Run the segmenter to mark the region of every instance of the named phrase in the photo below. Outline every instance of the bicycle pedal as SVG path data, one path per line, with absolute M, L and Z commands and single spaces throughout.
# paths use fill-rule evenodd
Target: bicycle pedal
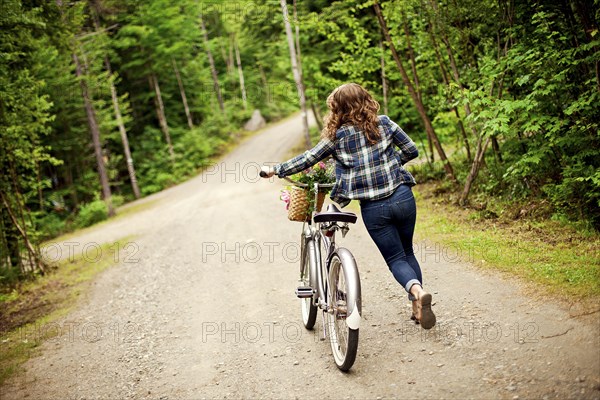
M 300 298 L 309 298 L 313 297 L 314 293 L 314 291 L 311 287 L 305 286 L 301 286 L 297 288 L 295 292 L 297 297 Z

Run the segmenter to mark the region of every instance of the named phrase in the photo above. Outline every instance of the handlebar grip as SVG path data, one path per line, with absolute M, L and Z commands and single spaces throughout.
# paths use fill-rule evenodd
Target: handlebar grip
M 266 172 L 264 171 L 260 171 L 259 175 L 261 176 L 259 177 L 266 178 L 268 176 Z

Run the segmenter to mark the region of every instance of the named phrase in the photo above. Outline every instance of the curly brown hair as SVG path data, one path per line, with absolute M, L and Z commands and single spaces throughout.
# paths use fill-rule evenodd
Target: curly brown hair
M 378 112 L 380 105 L 361 85 L 354 83 L 348 83 L 340 86 L 333 90 L 327 99 L 327 103 L 329 112 L 324 119 L 324 127 L 320 136 L 333 141 L 336 137 L 336 132 L 342 125 L 353 125 L 363 132 L 369 144 L 376 144 L 380 139 Z

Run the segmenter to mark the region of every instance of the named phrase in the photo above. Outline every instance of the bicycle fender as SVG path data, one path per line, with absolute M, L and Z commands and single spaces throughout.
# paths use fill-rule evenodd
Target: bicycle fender
M 310 270 L 310 285 L 315 292 L 315 296 L 313 296 L 313 303 L 315 303 L 318 296 L 319 290 L 317 276 L 317 257 L 315 249 L 315 244 L 313 240 L 308 240 L 306 244 L 309 255 L 310 261 L 308 267 Z
M 344 276 L 349 289 L 347 301 L 348 311 L 346 319 L 346 323 L 349 328 L 354 330 L 359 329 L 361 318 L 362 307 L 361 302 L 361 290 L 360 279 L 357 264 L 351 252 L 345 248 L 339 248 L 336 252 L 343 266 Z

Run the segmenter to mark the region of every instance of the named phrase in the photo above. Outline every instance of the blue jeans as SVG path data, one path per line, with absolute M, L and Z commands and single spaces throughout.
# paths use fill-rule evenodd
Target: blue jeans
M 364 223 L 371 237 L 379 249 L 395 279 L 402 285 L 409 294 L 409 299 L 414 300 L 409 290 L 413 284 L 422 285 L 422 275 L 420 267 L 413 250 L 413 236 L 416 219 L 416 203 L 410 186 L 401 184 L 391 196 L 377 200 L 361 200 L 361 212 Z

